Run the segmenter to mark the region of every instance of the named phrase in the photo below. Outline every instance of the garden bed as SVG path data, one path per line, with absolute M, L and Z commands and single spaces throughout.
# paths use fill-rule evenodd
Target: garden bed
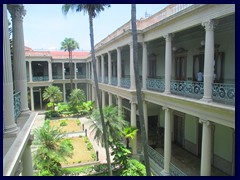
M 80 124 L 77 122 L 81 121 L 76 118 L 64 118 L 62 119 L 56 120 L 52 120 L 50 121 L 50 125 L 51 127 L 55 126 L 57 127 L 61 127 L 63 131 L 67 132 L 65 133 L 78 132 L 83 131 L 81 123 Z M 64 120 L 66 120 L 67 124 L 66 126 L 60 126 L 60 123 Z

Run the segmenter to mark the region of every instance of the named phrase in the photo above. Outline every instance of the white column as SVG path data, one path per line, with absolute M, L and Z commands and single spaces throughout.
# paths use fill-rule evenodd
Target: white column
M 94 81 L 93 68 L 93 63 L 91 61 L 91 77 L 93 78 L 90 78 Z
M 165 110 L 165 120 L 164 137 L 164 172 L 162 172 L 166 175 L 170 175 L 170 168 L 171 152 L 171 127 L 170 112 L 169 108 L 163 107 L 163 110 Z
M 66 101 L 66 94 L 65 83 L 63 83 L 63 99 L 65 103 Z
M 142 85 L 143 83 L 142 89 L 146 90 L 144 89 L 146 89 L 147 77 L 147 71 L 148 67 L 147 58 L 147 47 L 146 43 L 143 42 L 142 45 L 143 50 L 143 54 L 142 69 Z
M 172 35 L 170 34 L 168 34 L 163 37 L 166 39 L 165 56 L 165 92 L 166 94 L 170 94 L 171 93 L 170 90 L 171 73 L 172 63 Z
M 12 74 L 12 70 L 10 52 L 9 34 L 8 29 L 7 9 L 6 4 L 3 4 L 3 111 L 4 131 L 4 136 L 16 136 L 19 131 L 19 129 L 16 124 L 15 122 L 14 115 L 14 108 L 13 103 L 14 105 L 13 94 L 13 87 Z
M 101 61 L 102 75 L 102 83 L 104 83 L 104 55 L 101 55 Z
M 105 93 L 102 89 L 102 106 L 104 109 L 105 105 Z
M 107 93 L 109 94 L 109 106 L 113 105 L 112 104 L 112 94 L 111 93 Z
M 199 118 L 199 122 L 203 124 L 202 131 L 202 143 L 201 160 L 201 164 L 200 175 L 203 176 L 211 176 L 211 129 L 210 122 L 206 120 L 200 119 Z
M 31 147 L 30 147 L 32 143 L 31 135 L 30 134 L 30 139 L 29 139 L 24 151 L 22 156 L 22 160 L 23 164 L 22 165 L 23 167 L 22 176 L 33 176 L 33 169 L 32 158 Z
M 34 108 L 34 98 L 33 87 L 30 87 L 30 91 L 31 101 L 31 111 L 32 111 L 36 110 Z
M 77 83 L 73 83 L 75 84 L 75 89 L 77 89 Z
M 77 65 L 75 61 L 74 63 L 74 71 L 75 69 L 74 73 L 75 77 L 74 79 L 77 79 L 77 70 L 76 72 L 77 68 Z
M 120 87 L 121 85 L 121 48 L 117 48 L 117 84 L 118 82 L 117 86 Z
M 144 120 L 146 135 L 146 140 L 148 140 L 148 118 L 147 109 L 147 105 L 146 101 L 143 101 L 143 106 Z
M 29 61 L 29 81 L 32 82 L 32 61 Z
M 136 104 L 132 102 L 131 103 L 131 126 L 133 127 L 137 127 L 136 118 Z M 131 140 L 132 152 L 133 155 L 137 154 L 137 138 L 133 138 L 135 139 Z
M 62 77 L 64 81 L 65 79 L 65 73 L 64 68 L 65 70 L 64 66 L 64 62 L 62 62 Z
M 208 20 L 210 21 L 203 22 L 202 24 L 205 28 L 205 43 L 204 62 L 204 76 L 203 74 L 204 80 L 204 95 L 202 100 L 209 102 L 213 101 L 212 100 L 212 87 L 214 72 L 214 28 L 215 24 L 213 20 Z
M 133 57 L 133 43 L 131 43 L 129 44 L 130 48 L 130 84 L 131 82 L 130 88 L 131 90 L 135 90 L 136 88 L 135 79 L 134 68 L 134 64 L 133 60 L 134 62 Z
M 50 81 L 52 81 L 52 65 L 51 61 L 48 61 L 48 72 L 49 76 L 48 74 L 49 80 Z
M 111 57 L 111 53 L 109 50 L 108 55 L 108 84 L 112 85 L 111 84 L 112 70 L 112 66 Z
M 25 16 L 26 12 L 23 5 L 15 5 L 11 4 L 10 6 L 9 4 L 9 12 L 11 13 L 13 30 L 13 54 L 14 74 L 14 82 L 15 90 L 21 92 L 21 109 L 24 113 L 24 111 L 29 111 L 28 105 L 27 92 L 27 81 L 26 72 L 25 51 L 24 39 L 23 26 L 23 17 Z
M 97 99 L 95 97 L 95 90 L 93 86 L 92 87 L 92 100 L 97 102 L 94 103 L 98 106 Z
M 119 96 L 117 97 L 118 101 L 118 116 L 121 116 L 122 114 L 122 98 Z
M 95 57 L 96 63 L 96 68 L 97 78 L 99 78 L 99 62 L 98 57 Z

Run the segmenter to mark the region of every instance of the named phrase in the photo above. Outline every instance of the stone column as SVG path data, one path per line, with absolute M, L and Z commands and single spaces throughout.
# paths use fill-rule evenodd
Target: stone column
M 75 87 L 76 90 L 77 88 L 77 83 L 74 83 Z
M 22 4 L 18 5 L 13 5 L 13 4 L 8 6 L 9 12 L 11 13 L 13 30 L 13 55 L 14 75 L 14 83 L 15 89 L 17 92 L 21 92 L 21 110 L 22 112 L 29 111 L 28 105 L 27 92 L 27 81 L 26 72 L 25 51 L 24 39 L 23 26 L 23 17 L 25 16 L 26 12 L 23 5 Z
M 62 77 L 64 81 L 65 79 L 65 73 L 64 62 L 62 62 Z
M 97 78 L 99 78 L 99 61 L 98 57 L 95 57 L 96 63 L 96 68 Z
M 29 81 L 32 82 L 32 61 L 29 61 Z
M 66 104 L 66 94 L 65 83 L 63 83 L 63 99 Z
M 113 105 L 112 104 L 112 94 L 111 93 L 107 93 L 109 94 L 109 106 Z
M 202 142 L 201 159 L 201 164 L 200 175 L 203 176 L 211 176 L 211 129 L 210 122 L 206 120 L 200 119 L 199 118 L 199 122 L 203 124 L 202 131 Z
M 105 93 L 102 89 L 102 108 L 106 107 L 105 106 Z
M 130 48 L 130 84 L 131 82 L 130 88 L 131 90 L 135 90 L 136 88 L 135 79 L 134 68 L 134 64 L 133 60 L 134 62 L 133 57 L 133 43 L 131 43 L 129 44 Z
M 118 116 L 121 116 L 122 114 L 122 98 L 119 96 L 117 97 L 118 101 Z
M 145 125 L 146 137 L 147 142 L 148 140 L 148 118 L 147 109 L 147 105 L 146 101 L 143 101 L 143 106 L 144 120 Z
M 168 34 L 163 37 L 166 39 L 165 56 L 165 92 L 166 94 L 170 94 L 171 93 L 170 90 L 171 77 L 172 61 L 172 34 Z
M 34 98 L 33 87 L 30 87 L 30 91 L 31 101 L 31 111 L 32 111 L 36 110 L 34 108 Z
M 166 176 L 170 175 L 170 168 L 171 152 L 171 127 L 170 112 L 169 108 L 165 107 L 163 107 L 163 110 L 165 110 L 165 121 L 164 138 L 164 172 L 163 172 Z
M 146 43 L 143 42 L 142 45 L 143 50 L 143 54 L 142 69 L 142 85 L 143 83 L 142 89 L 144 89 L 144 90 L 148 88 L 146 88 L 147 80 L 147 70 L 148 66 L 147 59 L 147 47 Z
M 112 66 L 111 57 L 111 53 L 109 50 L 108 55 L 108 84 L 112 85 L 111 84 L 112 70 Z
M 13 103 L 14 105 L 13 93 L 13 89 L 12 70 L 11 61 L 10 50 L 9 35 L 8 28 L 7 9 L 6 4 L 3 4 L 3 110 L 4 132 L 4 136 L 16 136 L 19 131 L 19 129 L 16 124 L 15 122 L 14 113 L 14 108 Z
M 104 83 L 104 72 L 105 74 L 104 69 L 104 55 L 101 55 L 101 61 L 102 75 L 102 83 Z
M 52 65 L 51 61 L 48 61 L 48 72 L 49 76 L 48 74 L 49 78 L 49 81 L 52 81 Z
M 204 62 L 204 75 L 203 73 L 204 81 L 204 95 L 202 100 L 209 102 L 213 101 L 212 100 L 212 87 L 214 72 L 214 26 L 216 25 L 213 20 L 208 20 L 210 21 L 203 22 L 202 24 L 205 28 L 205 43 Z
M 121 48 L 117 48 L 117 86 L 120 87 L 121 87 Z
M 93 68 L 93 63 L 91 61 L 91 79 L 94 81 Z
M 75 78 L 73 79 L 77 79 L 77 65 L 75 61 L 74 64 L 75 69 L 74 67 L 75 70 L 74 72 Z
M 30 135 L 30 137 L 23 153 L 22 158 L 23 167 L 22 176 L 33 176 L 33 167 L 32 160 L 31 145 L 33 140 L 33 136 Z
M 136 103 L 131 102 L 131 126 L 133 127 L 137 127 L 136 118 Z M 136 155 L 137 153 L 137 138 L 133 138 L 135 139 L 131 140 L 132 152 L 133 155 Z

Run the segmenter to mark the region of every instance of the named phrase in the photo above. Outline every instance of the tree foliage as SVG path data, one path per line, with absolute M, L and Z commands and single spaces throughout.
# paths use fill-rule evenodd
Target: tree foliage
M 54 86 L 50 86 L 46 88 L 45 89 L 43 93 L 43 100 L 48 101 L 51 103 L 53 103 L 53 110 L 54 110 L 56 103 L 57 103 L 62 100 L 62 93 L 59 88 L 60 87 Z
M 71 91 L 69 103 L 70 107 L 74 110 L 73 111 L 77 112 L 78 106 L 81 106 L 86 99 L 86 96 L 84 91 L 80 89 L 75 89 Z

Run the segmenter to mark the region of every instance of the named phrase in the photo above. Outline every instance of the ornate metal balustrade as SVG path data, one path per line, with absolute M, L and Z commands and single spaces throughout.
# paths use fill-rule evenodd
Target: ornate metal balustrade
M 102 77 L 100 76 L 96 77 L 98 78 L 98 82 L 101 83 L 102 81 Z
M 65 79 L 70 79 L 70 75 L 65 75 Z M 72 75 L 72 79 L 76 78 L 74 77 L 76 76 Z
M 121 78 L 121 87 L 129 89 L 130 87 L 130 82 L 131 84 L 130 79 L 131 78 Z
M 86 79 L 86 75 L 81 74 L 77 74 L 77 79 Z
M 180 95 L 193 98 L 200 99 L 203 97 L 204 91 L 203 82 L 187 81 L 185 81 L 171 80 L 171 86 L 170 84 L 171 93 L 174 94 Z
M 165 80 L 163 79 L 157 79 L 151 78 L 147 78 L 147 89 L 155 91 L 164 92 L 165 88 Z
M 14 111 L 15 123 L 17 118 L 21 113 L 21 94 L 22 93 L 18 92 L 13 94 L 14 100 Z
M 111 85 L 117 86 L 117 77 L 111 77 Z
M 164 168 L 164 157 L 159 153 L 151 147 L 149 146 L 147 146 L 147 149 L 149 157 L 157 164 L 162 168 Z M 173 176 L 186 176 L 186 174 L 184 173 L 174 165 L 170 162 L 170 175 Z
M 104 79 L 104 83 L 107 84 L 108 84 L 108 77 L 105 76 Z
M 33 76 L 32 80 L 34 81 L 32 82 L 41 81 L 48 81 L 49 79 L 49 77 L 47 76 Z
M 212 90 L 212 95 L 213 101 L 214 101 L 226 104 L 235 105 L 235 84 L 229 84 L 217 83 L 213 83 Z
M 63 79 L 62 75 L 53 75 L 52 78 L 55 79 Z

